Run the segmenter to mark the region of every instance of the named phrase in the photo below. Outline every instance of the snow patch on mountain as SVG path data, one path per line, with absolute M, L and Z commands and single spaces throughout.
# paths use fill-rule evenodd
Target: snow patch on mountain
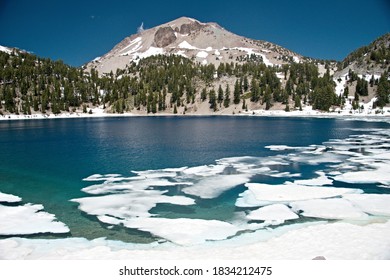
M 0 44 L 0 51 L 10 54 L 12 53 L 12 49 L 11 49 L 7 47 L 1 46 Z
M 203 51 L 199 51 L 196 56 L 200 58 L 207 58 L 208 54 L 207 52 Z
M 181 42 L 178 46 L 178 47 L 182 49 L 196 50 L 199 49 L 195 47 L 190 44 L 186 41 Z

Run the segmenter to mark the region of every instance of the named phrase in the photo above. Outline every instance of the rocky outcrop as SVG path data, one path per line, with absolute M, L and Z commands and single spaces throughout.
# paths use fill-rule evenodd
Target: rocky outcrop
M 186 24 L 182 24 L 180 28 L 180 34 L 189 34 L 196 31 L 200 30 L 202 27 L 202 26 L 199 22 L 195 21 L 194 22 Z
M 173 43 L 176 39 L 175 31 L 170 27 L 160 27 L 155 34 L 154 39 L 154 41 L 157 47 L 165 47 Z

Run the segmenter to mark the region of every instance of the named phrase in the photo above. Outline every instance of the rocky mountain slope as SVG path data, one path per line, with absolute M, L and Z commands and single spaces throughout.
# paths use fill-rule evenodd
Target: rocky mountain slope
M 339 65 L 340 71 L 336 74 L 341 75 L 346 73 L 351 70 L 357 74 L 364 75 L 381 75 L 385 71 L 390 72 L 390 32 L 377 39 L 367 46 L 364 46 L 350 53 Z
M 124 39 L 109 52 L 101 57 L 97 58 L 86 65 L 87 69 L 95 69 L 101 74 L 113 71 L 115 73 L 116 69 L 123 69 L 132 62 L 138 62 L 140 59 L 159 54 L 174 54 L 183 56 L 192 59 L 196 62 L 203 64 L 207 64 L 211 63 L 217 66 L 221 63 L 242 62 L 246 60 L 248 56 L 256 57 L 267 65 L 281 65 L 292 61 L 299 62 L 303 57 L 295 53 L 284 48 L 269 42 L 249 39 L 232 33 L 215 23 L 202 23 L 194 19 L 186 17 L 182 17 L 175 20 L 150 29 L 145 30 Z
M 338 63 L 338 69 L 334 74 L 334 78 L 336 85 L 336 94 L 343 95 L 351 101 L 352 99 L 358 103 L 375 103 L 380 106 L 384 106 L 389 102 L 390 88 L 388 83 L 390 68 L 390 33 L 387 33 L 366 46 L 361 47 L 351 53 L 342 61 Z M 356 107 L 360 107 L 364 104 L 355 105 Z

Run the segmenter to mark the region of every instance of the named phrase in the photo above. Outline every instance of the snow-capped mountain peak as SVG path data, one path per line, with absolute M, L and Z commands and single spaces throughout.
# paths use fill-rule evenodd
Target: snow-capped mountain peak
M 117 68 L 122 69 L 132 62 L 137 62 L 141 59 L 154 55 L 163 54 L 167 55 L 172 54 L 184 56 L 202 64 L 207 64 L 211 63 L 218 65 L 222 62 L 241 62 L 250 56 L 255 56 L 262 60 L 267 65 L 281 64 L 285 63 L 289 60 L 300 59 L 301 56 L 277 45 L 268 42 L 249 39 L 232 33 L 228 31 L 216 23 L 203 23 L 195 19 L 184 17 L 180 18 L 153 28 L 147 29 L 126 38 L 114 47 L 111 51 L 87 64 L 87 68 L 94 68 L 101 73 L 115 72 Z

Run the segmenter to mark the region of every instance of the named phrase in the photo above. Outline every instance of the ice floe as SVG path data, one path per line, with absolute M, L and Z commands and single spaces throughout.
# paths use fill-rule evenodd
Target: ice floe
M 341 188 L 331 187 L 323 187 L 303 186 L 292 184 L 274 185 L 255 183 L 248 183 L 244 185 L 249 189 L 240 194 L 240 196 L 236 202 L 236 207 L 254 207 L 267 205 L 275 203 L 288 203 L 294 201 L 302 200 L 319 199 L 335 197 L 350 193 L 362 193 L 362 191 L 358 189 Z
M 273 151 L 279 151 L 290 150 L 303 149 L 299 147 L 293 147 L 285 145 L 269 145 L 264 147 Z
M 40 205 L 26 204 L 19 206 L 6 206 L 0 205 L 0 235 L 27 235 L 41 233 L 65 233 L 69 232 L 69 228 L 61 222 L 55 220 L 55 215 L 42 211 L 44 206 Z
M 99 174 L 95 174 L 90 176 L 89 176 L 83 179 L 83 181 L 106 181 L 110 180 L 113 181 L 122 180 L 121 175 L 119 174 L 109 174 L 103 175 Z
M 190 205 L 194 204 L 194 200 L 190 198 L 182 196 L 173 196 L 163 195 L 167 191 L 149 190 L 141 190 L 128 193 L 113 194 L 101 196 L 97 196 L 74 199 L 70 200 L 79 203 L 79 209 L 90 215 L 96 215 L 101 220 L 99 217 L 104 216 L 109 216 L 124 219 L 143 217 L 149 217 L 152 215 L 148 212 L 159 203 L 166 203 L 180 205 Z
M 235 235 L 240 229 L 229 223 L 217 220 L 190 219 L 182 218 L 175 219 L 157 218 L 143 218 L 139 219 L 130 219 L 123 224 L 127 227 L 138 229 L 142 231 L 146 231 L 170 241 L 176 244 L 183 245 L 191 245 L 203 243 L 209 241 L 222 240 Z
M 333 181 L 333 180 L 328 178 L 325 173 L 321 171 L 317 171 L 316 174 L 320 176 L 312 179 L 298 180 L 293 181 L 295 182 L 293 183 L 299 185 L 312 186 L 319 186 L 332 185 Z
M 13 195 L 0 192 L 0 203 L 2 202 L 6 202 L 11 203 L 20 202 L 22 199 L 20 197 Z
M 349 201 L 341 198 L 333 198 L 329 199 L 317 199 L 293 202 L 289 204 L 295 212 L 301 212 L 299 214 L 307 217 L 311 217 L 329 219 L 361 219 L 369 217 L 363 211 L 356 207 Z
M 183 192 L 187 194 L 197 196 L 206 199 L 216 198 L 217 197 L 226 191 L 235 187 L 243 184 L 249 181 L 249 175 L 216 175 L 214 176 L 205 178 L 196 183 L 192 186 L 184 188 Z
M 248 219 L 253 220 L 259 220 L 271 223 L 273 224 L 278 223 L 282 223 L 287 220 L 292 220 L 297 219 L 300 217 L 295 213 L 287 206 L 283 204 L 273 204 L 271 205 L 262 207 L 256 210 L 251 211 L 247 216 Z
M 385 185 L 390 185 L 390 162 L 384 163 L 386 162 L 375 162 L 375 158 L 370 158 L 369 161 L 374 161 L 369 164 L 369 167 L 374 169 L 369 170 L 357 171 L 347 172 L 334 177 L 334 180 L 349 183 L 358 183 L 362 184 L 363 183 L 372 184 L 379 183 Z M 368 163 L 368 161 L 365 162 Z
M 342 196 L 346 199 L 361 209 L 365 212 L 372 215 L 377 215 L 390 216 L 390 194 L 349 194 Z

